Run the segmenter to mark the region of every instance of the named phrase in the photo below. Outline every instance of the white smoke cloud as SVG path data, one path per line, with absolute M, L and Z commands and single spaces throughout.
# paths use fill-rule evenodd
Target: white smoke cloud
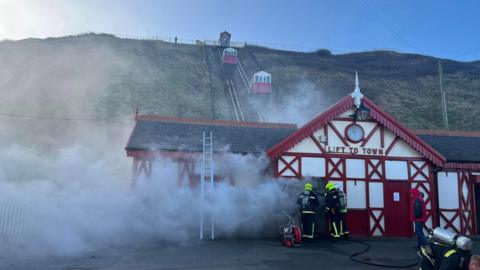
M 141 178 L 135 190 L 130 190 L 130 173 L 126 173 L 123 163 L 115 163 L 116 156 L 96 157 L 94 152 L 79 146 L 64 149 L 46 160 L 41 154 L 17 146 L 6 148 L 1 156 L 10 156 L 1 161 L 0 196 L 0 235 L 3 239 L 0 250 L 4 254 L 69 255 L 117 246 L 146 243 L 150 241 L 172 241 L 184 243 L 199 238 L 199 218 L 200 208 L 199 187 L 178 187 L 176 165 L 166 160 L 155 161 L 154 174 L 149 178 Z M 265 157 L 227 155 L 219 166 L 219 172 L 238 165 L 238 170 L 229 170 L 228 181 L 217 182 L 215 191 L 207 197 L 206 210 L 215 216 L 217 237 L 268 237 L 278 235 L 278 226 L 287 221 L 280 210 L 285 210 L 291 213 L 295 211 L 295 199 L 299 191 L 297 181 L 283 181 L 263 178 Z
M 310 121 L 328 108 L 330 100 L 323 93 L 322 89 L 318 89 L 313 83 L 307 80 L 304 80 L 297 83 L 292 91 L 283 95 L 277 100 L 271 97 L 267 106 L 263 102 L 255 107 L 259 113 L 267 122 L 294 123 L 300 127 Z

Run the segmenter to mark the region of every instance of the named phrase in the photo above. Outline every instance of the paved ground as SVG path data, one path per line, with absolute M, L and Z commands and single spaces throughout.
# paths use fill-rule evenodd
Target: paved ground
M 305 243 L 301 248 L 284 248 L 277 240 L 216 240 L 191 243 L 187 245 L 175 245 L 163 243 L 155 243 L 139 247 L 119 248 L 115 250 L 99 251 L 74 257 L 48 257 L 24 258 L 0 257 L 0 269 L 5 270 L 130 270 L 201 269 L 291 269 L 385 269 L 388 268 L 370 266 L 357 263 L 350 260 L 350 255 L 362 250 L 366 247 L 360 243 L 343 241 L 337 242 L 322 241 Z M 406 265 L 416 263 L 415 248 L 415 239 L 384 239 L 364 240 L 372 247 L 368 252 L 357 257 L 362 261 L 379 264 Z M 416 269 L 414 266 L 406 269 Z

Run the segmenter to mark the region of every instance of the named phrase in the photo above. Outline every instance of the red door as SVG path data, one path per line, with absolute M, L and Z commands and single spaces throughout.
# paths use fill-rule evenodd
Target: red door
M 385 181 L 384 204 L 385 232 L 386 236 L 401 237 L 411 237 L 412 233 L 412 226 L 410 221 L 409 208 L 409 183 L 396 181 Z

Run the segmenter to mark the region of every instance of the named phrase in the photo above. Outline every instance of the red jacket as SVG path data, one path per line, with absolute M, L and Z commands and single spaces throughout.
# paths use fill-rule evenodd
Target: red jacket
M 426 217 L 426 206 L 425 202 L 418 189 L 414 188 L 413 188 L 411 189 L 410 190 L 410 194 L 411 198 L 410 203 L 410 220 L 411 222 L 418 221 L 425 222 L 427 218 Z M 422 209 L 422 213 L 421 217 L 417 218 L 414 217 L 414 215 L 415 201 L 418 199 L 420 201 Z

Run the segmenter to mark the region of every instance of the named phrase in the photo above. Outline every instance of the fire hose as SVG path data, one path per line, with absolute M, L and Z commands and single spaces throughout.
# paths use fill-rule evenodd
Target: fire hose
M 418 266 L 418 262 L 413 263 L 406 265 L 393 265 L 377 263 L 363 261 L 359 259 L 355 258 L 358 256 L 367 253 L 370 249 L 370 245 L 364 241 L 348 239 L 343 241 L 361 244 L 365 246 L 366 247 L 362 250 L 358 252 L 354 253 L 349 256 L 350 260 L 354 262 L 371 266 L 387 268 L 406 269 L 416 266 Z M 317 249 L 319 248 L 315 247 L 310 246 L 309 248 Z
M 350 239 L 346 241 L 348 241 L 361 244 L 367 247 L 363 250 L 359 252 L 353 253 L 355 254 L 350 255 L 350 259 L 354 262 L 372 266 L 390 268 L 399 268 L 401 269 L 410 268 L 418 265 L 418 262 L 406 265 L 393 265 L 381 264 L 369 262 L 362 261 L 358 259 L 354 258 L 369 251 L 370 247 L 371 246 L 367 243 L 363 241 L 359 240 L 352 240 Z

